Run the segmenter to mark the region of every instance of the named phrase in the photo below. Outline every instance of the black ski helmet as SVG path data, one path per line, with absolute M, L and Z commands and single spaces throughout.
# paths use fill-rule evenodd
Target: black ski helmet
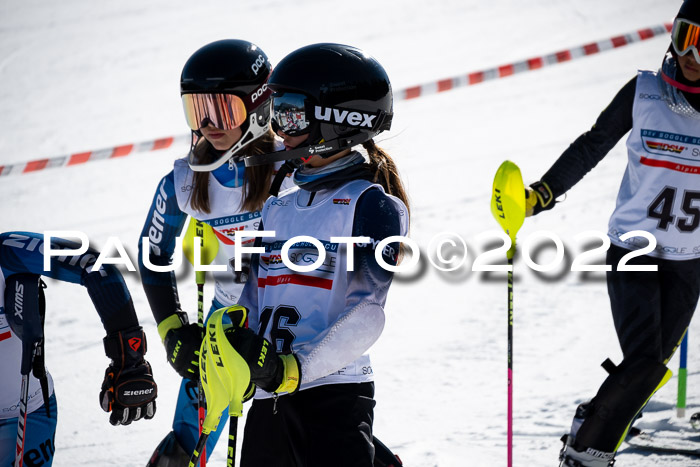
M 686 36 L 690 32 L 688 23 L 700 25 L 700 0 L 685 0 L 681 6 L 677 15 L 674 21 L 671 33 L 671 41 L 659 72 L 662 80 L 676 90 L 675 92 L 681 91 L 685 96 L 685 100 L 691 99 L 694 102 L 693 107 L 700 104 L 697 98 L 700 94 L 700 85 L 696 82 L 692 82 L 688 80 L 680 69 L 679 61 L 679 53 L 687 54 L 692 52 L 698 62 L 697 47 L 691 44 L 689 45 L 685 42 Z M 679 48 L 680 43 L 685 44 Z M 695 51 L 690 50 L 694 47 Z
M 674 20 L 674 26 L 676 20 L 680 19 L 684 19 L 697 24 L 700 24 L 700 0 L 685 0 L 681 6 Z M 678 55 L 673 45 L 673 40 L 668 49 L 672 56 L 677 59 Z
M 677 15 L 676 18 L 685 19 L 695 23 L 700 24 L 700 1 L 696 0 L 685 0 L 681 6 Z
M 226 39 L 210 43 L 200 48 L 191 55 L 183 67 L 180 80 L 180 95 L 201 93 L 206 94 L 232 94 L 240 97 L 245 105 L 247 118 L 240 127 L 243 133 L 239 141 L 212 164 L 198 164 L 193 159 L 193 152 L 190 151 L 190 165 L 194 171 L 206 171 L 213 170 L 225 162 L 241 148 L 265 134 L 269 130 L 270 112 L 270 92 L 266 83 L 272 71 L 272 67 L 266 54 L 254 44 L 247 41 L 234 39 Z M 193 147 L 201 133 L 194 129 Z
M 325 109 L 332 108 L 350 109 L 377 115 L 381 112 L 387 116 L 392 116 L 393 99 L 390 81 L 383 67 L 373 58 L 360 49 L 346 45 L 323 43 L 306 46 L 291 53 L 282 60 L 271 76 L 268 85 L 275 93 L 284 92 L 294 92 L 306 95 L 310 104 L 321 109 L 314 108 L 310 116 L 311 133 L 309 139 L 309 144 L 333 140 L 356 129 L 337 122 L 332 118 L 323 121 L 316 117 L 329 113 Z M 365 141 L 372 138 L 388 127 L 362 128 L 360 130 L 366 137 Z
M 273 92 L 273 101 L 281 100 L 285 93 L 300 94 L 304 97 L 305 116 L 309 137 L 302 145 L 293 150 L 268 155 L 246 158 L 247 166 L 282 160 L 296 160 L 304 156 L 319 154 L 326 157 L 344 149 L 366 142 L 383 131 L 390 129 L 393 112 L 393 96 L 390 82 L 386 72 L 378 61 L 358 48 L 346 45 L 327 43 L 319 43 L 300 48 L 283 58 L 272 73 L 267 85 Z

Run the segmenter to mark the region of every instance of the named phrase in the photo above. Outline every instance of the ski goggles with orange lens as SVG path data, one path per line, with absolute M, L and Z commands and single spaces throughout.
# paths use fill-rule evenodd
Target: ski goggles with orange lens
M 699 50 L 700 46 L 700 25 L 696 24 L 685 19 L 680 18 L 675 20 L 672 31 L 672 44 L 677 54 L 683 56 L 692 50 L 696 62 L 700 63 L 700 54 Z
M 182 98 L 185 115 L 187 123 L 192 130 L 197 130 L 208 125 L 210 123 L 217 128 L 223 130 L 230 130 L 238 127 L 246 121 L 247 114 L 245 104 L 241 98 L 232 94 L 196 94 L 183 94 Z

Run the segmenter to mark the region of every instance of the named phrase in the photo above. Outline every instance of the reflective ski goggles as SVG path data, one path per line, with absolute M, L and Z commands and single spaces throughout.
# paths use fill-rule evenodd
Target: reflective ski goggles
M 217 128 L 223 130 L 230 130 L 238 127 L 246 121 L 247 114 L 245 104 L 241 98 L 232 94 L 206 94 L 197 93 L 193 94 L 182 94 L 182 100 L 187 123 L 192 130 L 197 130 L 208 125 L 210 123 Z
M 692 50 L 696 62 L 700 63 L 700 54 L 699 50 L 700 46 L 700 25 L 697 24 L 684 19 L 679 18 L 674 21 L 672 32 L 672 44 L 677 54 L 683 56 Z
M 271 124 L 274 132 L 276 133 L 280 131 L 289 136 L 298 136 L 306 134 L 311 131 L 310 122 L 307 116 L 306 95 L 297 93 L 273 93 L 272 120 Z

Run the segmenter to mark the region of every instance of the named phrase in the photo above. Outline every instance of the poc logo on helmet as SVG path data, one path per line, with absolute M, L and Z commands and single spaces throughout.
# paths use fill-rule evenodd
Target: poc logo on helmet
M 259 89 L 252 93 L 251 98 L 251 102 L 255 103 L 254 102 L 268 90 L 268 86 L 265 82 Z
M 377 117 L 376 115 L 366 114 L 361 112 L 344 110 L 335 108 L 315 106 L 315 118 L 318 120 L 325 121 L 356 127 L 363 127 L 372 128 L 373 124 L 373 120 Z
M 251 66 L 251 68 L 255 75 L 257 76 L 258 73 L 261 67 L 265 64 L 265 60 L 263 56 L 260 54 L 255 61 Z

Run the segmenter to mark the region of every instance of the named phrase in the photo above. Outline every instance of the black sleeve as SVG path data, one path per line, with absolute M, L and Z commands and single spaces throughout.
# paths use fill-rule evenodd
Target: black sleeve
M 366 244 L 355 244 L 354 249 L 354 273 L 352 279 L 364 285 L 375 292 L 383 291 L 384 298 L 393 277 L 393 272 L 384 269 L 377 261 L 375 257 L 375 246 L 386 237 L 401 235 L 400 216 L 394 203 L 381 190 L 371 189 L 364 192 L 358 200 L 353 225 L 353 236 L 357 237 L 361 236 L 370 237 L 370 242 Z M 399 248 L 399 243 L 390 243 L 382 251 L 382 258 L 387 264 L 394 265 L 398 264 Z M 358 292 L 351 289 L 349 293 Z
M 633 127 L 633 107 L 637 77 L 631 80 L 621 89 L 608 106 L 599 116 L 592 128 L 577 138 L 562 154 L 541 179 L 548 184 L 554 196 L 558 197 L 566 192 L 582 179 L 590 170 L 598 164 L 617 143 Z

